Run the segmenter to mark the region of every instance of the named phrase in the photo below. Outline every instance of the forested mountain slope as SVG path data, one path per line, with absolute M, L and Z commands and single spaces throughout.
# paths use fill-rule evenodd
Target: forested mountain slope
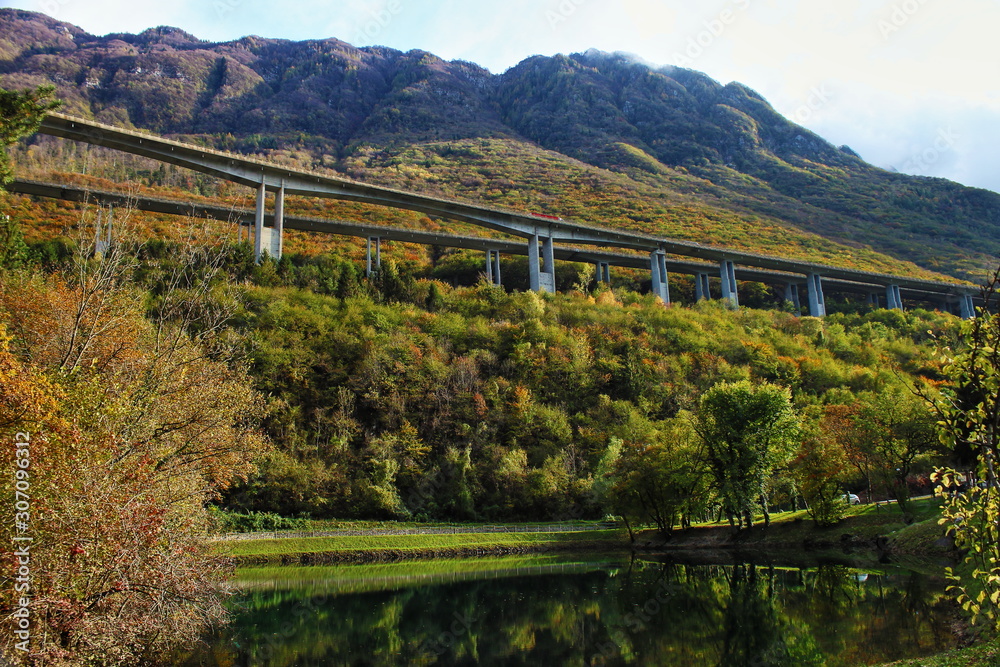
M 759 94 L 737 83 L 723 85 L 698 72 L 676 68 L 655 69 L 624 56 L 597 52 L 528 59 L 501 75 L 469 63 L 444 61 L 423 51 L 402 52 L 380 47 L 358 49 L 335 39 L 299 42 L 249 37 L 226 43 L 208 43 L 173 27 L 99 37 L 37 13 L 0 8 L 0 85 L 13 89 L 53 82 L 67 112 L 119 125 L 205 141 L 223 149 L 260 153 L 309 168 L 334 170 L 358 178 L 590 222 L 843 265 L 904 272 L 919 267 L 959 277 L 982 276 L 1000 252 L 1000 195 L 942 180 L 899 175 L 870 166 L 846 147 L 838 148 L 782 117 Z

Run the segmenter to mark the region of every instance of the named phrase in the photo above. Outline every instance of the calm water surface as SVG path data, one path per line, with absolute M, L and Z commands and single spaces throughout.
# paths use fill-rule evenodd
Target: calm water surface
M 831 667 L 862 665 L 930 654 L 951 647 L 943 579 L 902 568 L 857 569 L 841 564 L 782 566 L 778 563 L 706 563 L 670 556 L 621 559 L 617 556 L 588 562 L 552 558 L 421 562 L 399 565 L 281 568 L 240 571 L 232 625 L 206 640 L 207 645 L 181 663 L 189 666 L 260 665 L 269 667 L 335 665 L 633 665 L 755 667 L 825 665 Z

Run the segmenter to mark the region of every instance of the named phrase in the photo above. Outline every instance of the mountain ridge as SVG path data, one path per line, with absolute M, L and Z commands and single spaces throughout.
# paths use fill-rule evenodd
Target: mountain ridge
M 724 85 L 699 72 L 672 67 L 654 68 L 623 55 L 596 51 L 551 57 L 534 56 L 498 75 L 465 61 L 445 61 L 425 51 L 353 46 L 336 39 L 296 41 L 247 37 L 228 42 L 205 42 L 178 28 L 156 27 L 135 35 L 119 33 L 98 37 L 46 16 L 21 10 L 0 9 L 0 85 L 14 88 L 53 83 L 67 111 L 117 125 L 201 140 L 220 148 L 263 154 L 297 154 L 302 163 L 405 187 L 421 187 L 496 204 L 611 221 L 615 225 L 713 242 L 707 211 L 738 218 L 746 243 L 780 242 L 769 235 L 788 233 L 807 251 L 813 234 L 844 248 L 865 248 L 956 277 L 975 278 L 984 274 L 1000 250 L 1000 195 L 944 181 L 884 172 L 779 115 L 757 92 L 735 81 Z M 562 172 L 571 161 L 623 176 L 639 199 L 617 194 L 613 203 L 602 191 L 608 178 L 594 171 L 595 184 L 560 196 Z M 477 152 L 517 161 L 527 171 L 549 161 L 549 176 L 530 179 L 542 192 L 526 192 Z M 694 199 L 699 211 L 686 223 L 671 211 L 672 201 Z M 753 239 L 755 221 L 768 238 Z

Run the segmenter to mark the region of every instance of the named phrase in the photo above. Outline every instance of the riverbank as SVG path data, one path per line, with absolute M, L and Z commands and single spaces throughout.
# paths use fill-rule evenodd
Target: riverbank
M 937 655 L 916 659 L 899 661 L 885 664 L 879 667 L 1000 667 L 1000 640 L 994 640 L 969 647 L 947 651 Z
M 379 524 L 360 530 L 354 524 L 348 529 L 306 533 L 296 532 L 225 536 L 212 543 L 215 550 L 242 565 L 365 563 L 394 562 L 410 559 L 451 558 L 536 554 L 557 551 L 639 550 L 643 551 L 712 550 L 863 553 L 873 557 L 906 557 L 941 558 L 951 555 L 951 546 L 937 522 L 939 503 L 935 498 L 913 499 L 904 513 L 895 503 L 851 507 L 850 515 L 834 527 L 818 527 L 804 511 L 774 514 L 770 525 L 737 531 L 727 524 L 702 524 L 664 537 L 654 530 L 638 530 L 632 542 L 624 529 L 584 523 L 547 526 L 488 525 L 430 526 Z
M 382 563 L 413 559 L 468 558 L 492 556 L 523 555 L 563 551 L 587 551 L 626 550 L 629 546 L 626 533 L 616 529 L 510 533 L 477 532 L 471 525 L 467 532 L 445 533 L 422 533 L 305 537 L 297 536 L 219 541 L 213 545 L 217 552 L 233 559 L 240 565 L 287 564 Z
M 834 526 L 820 527 L 803 511 L 782 513 L 773 516 L 769 527 L 760 523 L 752 528 L 738 531 L 726 524 L 703 524 L 664 537 L 656 531 L 642 531 L 637 536 L 635 546 L 641 550 L 665 551 L 674 550 L 730 549 L 755 551 L 867 553 L 881 558 L 906 557 L 937 559 L 953 556 L 952 543 L 937 522 L 940 515 L 940 502 L 931 496 L 912 500 L 903 512 L 896 503 L 883 503 L 879 505 L 860 505 L 851 508 L 850 515 Z
M 701 552 L 740 553 L 825 558 L 850 556 L 849 563 L 880 560 L 911 561 L 928 570 L 957 555 L 937 522 L 940 503 L 932 498 L 914 499 L 904 513 L 895 503 L 851 507 L 850 515 L 834 527 L 820 528 L 803 512 L 773 514 L 771 525 L 738 532 L 726 524 L 701 524 L 665 538 L 652 530 L 638 531 L 633 543 L 625 530 L 608 528 L 603 524 L 582 522 L 564 525 L 458 525 L 380 524 L 361 527 L 330 525 L 310 534 L 298 533 L 224 536 L 213 542 L 213 549 L 234 559 L 239 566 L 340 565 L 387 567 L 379 564 L 438 559 L 468 559 L 475 567 L 488 565 L 490 557 L 570 553 L 678 552 Z M 986 642 L 921 659 L 889 663 L 882 667 L 1000 667 L 1000 643 Z M 457 568 L 453 562 L 446 567 L 450 577 Z M 278 570 L 265 571 L 270 581 Z

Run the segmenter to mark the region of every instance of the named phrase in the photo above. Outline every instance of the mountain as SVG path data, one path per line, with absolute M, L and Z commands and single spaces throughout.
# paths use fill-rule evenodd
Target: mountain
M 401 52 L 383 47 L 357 48 L 336 39 L 296 42 L 252 36 L 226 43 L 205 42 L 177 28 L 159 27 L 137 34 L 94 35 L 38 13 L 0 8 L 0 84 L 8 89 L 54 83 L 68 113 L 212 144 L 223 149 L 259 153 L 310 168 L 331 170 L 371 181 L 629 229 L 836 264 L 926 275 L 930 271 L 963 278 L 982 277 L 1000 253 L 1000 195 L 939 179 L 907 176 L 872 167 L 847 147 L 837 147 L 779 115 L 758 93 L 738 83 L 721 84 L 701 73 L 679 68 L 653 68 L 624 55 L 598 52 L 530 58 L 498 76 L 470 62 L 446 62 L 425 51 Z

